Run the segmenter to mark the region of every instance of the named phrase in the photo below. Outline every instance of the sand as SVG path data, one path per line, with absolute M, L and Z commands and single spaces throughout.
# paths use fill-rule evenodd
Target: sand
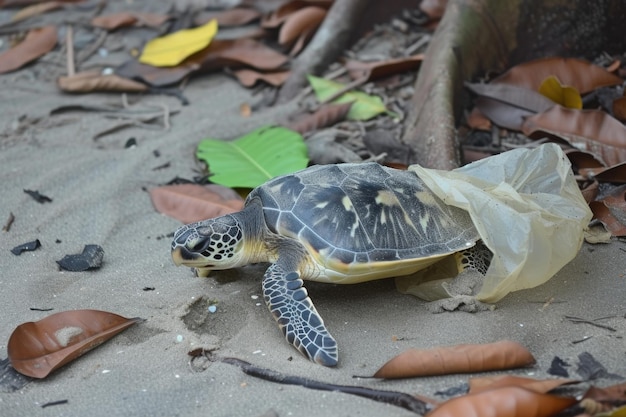
M 196 279 L 188 268 L 176 268 L 169 257 L 171 234 L 181 223 L 154 211 L 146 190 L 175 178 L 199 175 L 193 157 L 197 142 L 205 137 L 232 138 L 279 118 L 290 109 L 277 107 L 247 118 L 240 116 L 240 105 L 256 99 L 223 74 L 194 79 L 184 91 L 191 104 L 183 107 L 175 98 L 151 95 L 130 98 L 139 106 L 165 106 L 178 113 L 170 118 L 170 130 L 127 129 L 93 140 L 93 135 L 118 123 L 99 112 L 72 111 L 49 116 L 50 110 L 66 104 L 120 105 L 120 95 L 62 96 L 51 82 L 16 74 L 0 77 L 0 224 L 13 213 L 16 218 L 9 232 L 0 232 L 0 358 L 6 358 L 6 344 L 13 329 L 21 323 L 38 320 L 51 313 L 75 309 L 99 309 L 126 316 L 146 319 L 45 379 L 33 381 L 14 393 L 0 392 L 0 415 L 5 416 L 329 416 L 411 416 L 410 411 L 354 396 L 271 383 L 243 374 L 239 368 L 219 362 L 204 364 L 206 369 L 190 366 L 189 350 L 218 348 L 217 355 L 237 357 L 261 367 L 331 383 L 353 385 L 428 395 L 466 383 L 468 375 L 385 381 L 352 377 L 371 374 L 382 364 L 405 349 L 464 343 L 482 343 L 510 339 L 522 343 L 537 357 L 536 366 L 509 373 L 544 378 L 555 355 L 573 365 L 568 368 L 574 379 L 578 354 L 590 351 L 610 372 L 626 376 L 625 343 L 626 246 L 621 241 L 606 245 L 584 245 L 578 256 L 545 285 L 509 295 L 492 312 L 429 314 L 424 302 L 397 292 L 391 280 L 348 286 L 307 284 L 311 296 L 340 347 L 340 363 L 334 370 L 309 362 L 286 342 L 260 297 L 263 264 Z M 103 267 L 94 271 L 73 272 L 61 271 L 55 262 L 67 254 L 79 253 L 86 244 L 99 244 L 105 251 Z M 613 327 L 614 331 L 565 320 L 566 315 L 592 319 L 611 316 L 600 322 Z M 9 251 L 15 246 L 36 239 L 41 240 L 42 248 L 16 256 Z M 36 190 L 54 200 L 40 205 L 22 190 Z M 206 300 L 216 303 L 216 313 L 205 313 Z M 123 146 L 131 136 L 138 146 L 127 149 Z M 61 400 L 65 403 L 41 409 L 42 404 Z M 598 386 L 616 382 L 610 379 L 599 379 Z M 30 308 L 52 308 L 51 312 L 34 311 Z

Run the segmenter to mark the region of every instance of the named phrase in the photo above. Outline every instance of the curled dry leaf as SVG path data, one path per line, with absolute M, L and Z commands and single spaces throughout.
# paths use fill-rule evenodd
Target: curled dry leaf
M 286 3 L 281 6 L 275 11 L 264 17 L 261 22 L 261 26 L 268 29 L 279 27 L 292 14 L 302 8 L 313 6 L 319 7 L 327 9 L 329 8 L 333 1 L 333 0 L 294 0 Z
M 44 378 L 50 373 L 104 342 L 142 319 L 138 318 L 129 319 L 112 313 L 95 310 L 74 310 L 53 314 L 37 322 L 29 322 L 19 325 L 10 336 L 7 347 L 8 357 L 13 368 L 22 374 L 36 378 Z
M 424 54 L 418 54 L 412 56 L 373 62 L 365 62 L 353 60 L 348 60 L 344 65 L 352 79 L 366 78 L 366 82 L 404 72 L 416 70 L 419 68 L 424 58 Z
M 614 236 L 626 236 L 626 186 L 620 186 L 600 201 L 594 201 L 590 203 L 590 207 L 594 215 L 606 228 Z
M 69 76 L 63 76 L 58 78 L 57 83 L 60 89 L 66 92 L 77 93 L 86 93 L 98 91 L 142 92 L 147 90 L 148 86 L 142 83 L 121 77 L 115 74 L 105 75 L 98 71 L 85 71 Z
M 615 118 L 623 122 L 626 122 L 626 96 L 622 96 L 614 100 L 612 104 L 612 113 Z
M 580 170 L 579 174 L 586 178 L 594 179 L 601 182 L 626 183 L 626 162 L 609 167 L 603 167 L 599 168 L 593 167 L 586 167 Z
M 467 417 L 550 417 L 576 403 L 577 399 L 538 393 L 518 387 L 505 387 L 455 398 L 445 402 L 425 417 L 456 417 L 460 416 Z
M 280 71 L 263 73 L 249 69 L 234 70 L 233 73 L 241 84 L 246 87 L 252 87 L 260 80 L 276 87 L 280 86 L 285 82 L 291 71 Z
M 571 163 L 576 172 L 578 171 L 580 175 L 580 170 L 588 169 L 592 169 L 599 168 L 604 169 L 605 167 L 604 163 L 595 155 L 593 153 L 582 151 L 576 148 L 572 148 L 566 149 L 564 151 Z
M 311 6 L 303 8 L 289 15 L 279 31 L 278 42 L 282 45 L 286 45 L 290 44 L 303 35 L 308 35 L 312 30 L 316 30 L 326 16 L 326 11 L 324 8 Z
M 218 13 L 213 16 L 217 21 L 219 26 L 221 27 L 238 26 L 247 24 L 262 17 L 259 11 L 249 8 L 237 7 L 231 9 L 222 11 Z
M 170 18 L 169 16 L 152 13 L 128 12 L 122 12 L 103 15 L 94 17 L 91 21 L 92 26 L 98 27 L 109 30 L 113 30 L 121 27 L 132 26 L 134 25 L 139 26 L 158 27 Z
M 613 165 L 626 161 L 626 126 L 604 112 L 596 110 L 582 110 L 568 109 L 557 105 L 547 111 L 537 114 L 526 119 L 522 126 L 522 132 L 532 138 L 539 138 L 547 136 L 555 136 L 566 140 L 573 146 L 593 153 L 602 157 L 606 164 Z
M 24 40 L 14 47 L 0 54 L 0 74 L 5 73 L 19 69 L 24 65 L 44 55 L 53 49 L 57 41 L 57 31 L 55 26 L 48 26 L 30 30 Z
M 308 114 L 289 124 L 287 127 L 302 134 L 315 130 L 331 126 L 339 122 L 344 120 L 349 112 L 353 102 L 346 102 L 348 103 L 322 105 L 317 111 L 311 114 Z
M 495 376 L 489 376 L 473 378 L 469 378 L 469 393 L 473 394 L 497 388 L 508 387 L 518 387 L 539 393 L 546 393 L 563 385 L 574 384 L 581 381 L 560 378 L 556 379 L 547 379 L 541 380 L 511 375 L 497 375 Z
M 503 83 L 538 91 L 541 84 L 548 76 L 556 76 L 563 84 L 571 86 L 577 89 L 582 95 L 592 91 L 597 88 L 605 86 L 618 85 L 622 83 L 621 78 L 607 71 L 603 68 L 584 60 L 572 58 L 551 57 L 531 61 L 517 65 L 492 81 L 492 83 Z
M 217 185 L 203 186 L 195 184 L 179 184 L 163 186 L 156 188 L 150 190 L 150 195 L 154 206 L 157 211 L 185 223 L 190 223 L 238 211 L 243 208 L 243 200 L 237 193 L 228 188 Z
M 484 344 L 469 344 L 423 350 L 411 349 L 406 351 L 395 357 L 382 366 L 374 375 L 374 377 L 387 379 L 475 372 L 508 369 L 527 366 L 535 363 L 535 359 L 529 351 L 518 343 L 511 341 L 501 341 L 496 343 Z

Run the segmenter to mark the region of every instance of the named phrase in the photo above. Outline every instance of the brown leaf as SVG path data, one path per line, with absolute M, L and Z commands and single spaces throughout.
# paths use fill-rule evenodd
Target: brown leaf
M 242 85 L 246 87 L 252 87 L 260 80 L 276 87 L 281 86 L 285 82 L 291 71 L 280 71 L 264 73 L 248 69 L 234 70 L 233 73 Z
M 275 11 L 269 14 L 262 19 L 261 24 L 262 27 L 270 29 L 279 27 L 290 15 L 302 8 L 312 6 L 328 9 L 334 0 L 313 0 L 309 1 L 303 0 L 295 0 L 286 3 L 281 6 Z
M 605 169 L 604 163 L 593 154 L 589 152 L 582 151 L 576 148 L 572 148 L 566 149 L 564 151 L 571 163 L 575 172 L 586 169 L 590 169 L 598 168 Z
M 472 345 L 470 344 L 424 350 L 410 349 L 393 358 L 384 365 L 373 376 L 377 378 L 403 378 L 421 376 L 442 375 L 460 373 L 480 372 L 492 370 L 506 369 L 527 366 L 535 363 L 535 359 L 529 351 L 518 343 L 510 341 L 501 341 L 496 343 Z
M 170 18 L 169 16 L 151 13 L 129 12 L 119 12 L 95 17 L 91 20 L 91 24 L 96 27 L 112 30 L 122 27 L 131 26 L 139 26 L 158 27 Z
M 591 386 L 588 390 L 584 395 L 583 398 L 589 398 L 599 402 L 618 401 L 626 401 L 626 381 L 618 384 L 602 388 Z
M 237 7 L 231 9 L 222 11 L 216 14 L 212 18 L 216 19 L 220 27 L 237 26 L 244 25 L 250 23 L 255 20 L 259 19 L 261 17 L 261 13 L 256 10 L 249 8 Z M 209 19 L 203 23 L 207 23 L 210 19 Z
M 592 178 L 598 181 L 603 182 L 622 183 L 626 183 L 626 162 L 619 164 L 609 167 L 596 168 L 592 167 L 586 167 L 580 170 L 579 174 L 586 178 Z
M 326 16 L 326 11 L 324 8 L 311 6 L 303 8 L 289 15 L 280 29 L 278 40 L 279 44 L 284 45 L 290 44 L 300 37 L 300 35 L 310 33 L 311 30 L 315 30 L 319 26 Z
M 581 381 L 570 379 L 547 379 L 541 380 L 511 375 L 496 375 L 492 376 L 478 377 L 469 379 L 469 393 L 472 394 L 503 387 L 518 387 L 538 393 L 547 393 L 554 389 L 564 385 L 577 383 Z
M 476 94 L 480 96 L 475 102 L 476 108 L 494 123 L 502 127 L 515 130 L 520 130 L 524 119 L 538 112 L 543 112 L 556 104 L 539 93 L 528 89 L 506 84 L 465 83 L 466 87 Z
M 419 54 L 411 56 L 381 61 L 367 62 L 352 60 L 348 60 L 344 65 L 352 79 L 358 79 L 366 77 L 366 82 L 404 72 L 416 70 L 419 68 L 424 58 L 424 54 Z
M 537 138 L 553 135 L 565 139 L 573 146 L 593 153 L 602 157 L 606 164 L 613 165 L 626 161 L 626 127 L 621 123 L 604 112 L 596 110 L 582 110 L 568 109 L 557 105 L 547 111 L 537 114 L 526 119 L 522 126 L 522 130 L 528 137 Z
M 5 73 L 19 69 L 24 65 L 44 55 L 53 49 L 57 41 L 57 31 L 55 26 L 48 26 L 30 30 L 24 40 L 14 47 L 0 54 L 0 74 Z
M 626 96 L 622 96 L 614 100 L 612 104 L 612 113 L 615 118 L 625 123 L 626 119 Z
M 66 92 L 77 93 L 86 93 L 98 91 L 142 92 L 147 90 L 148 86 L 142 83 L 121 77 L 114 74 L 108 75 L 102 75 L 100 71 L 85 71 L 69 76 L 62 76 L 58 78 L 57 83 L 60 89 Z
M 334 124 L 344 120 L 350 109 L 353 103 L 354 102 L 346 102 L 348 103 L 332 104 L 327 104 L 323 105 L 314 113 L 305 115 L 305 116 L 295 121 L 290 123 L 287 127 L 302 134 L 315 130 L 334 125 Z
M 73 310 L 53 314 L 37 322 L 29 322 L 19 325 L 10 336 L 7 348 L 8 356 L 11 364 L 19 373 L 36 378 L 44 378 L 50 373 L 104 342 L 142 319 L 138 318 L 129 319 L 112 313 L 95 310 Z
M 476 130 L 491 131 L 491 121 L 477 108 L 479 107 L 474 107 L 467 117 L 466 120 L 468 126 Z
M 538 91 L 541 84 L 548 76 L 557 76 L 561 83 L 575 88 L 582 94 L 590 92 L 597 88 L 605 86 L 618 85 L 622 83 L 622 79 L 606 70 L 587 61 L 573 58 L 550 57 L 531 61 L 517 65 L 492 81 L 492 83 L 502 84 L 503 83 Z
M 26 7 L 22 9 L 16 13 L 11 17 L 11 21 L 14 23 L 34 17 L 52 10 L 58 9 L 64 6 L 65 2 L 61 1 L 47 1 L 42 3 L 36 4 Z
M 445 402 L 430 413 L 425 417 L 456 417 L 460 416 L 467 417 L 550 417 L 572 405 L 578 401 L 574 398 L 568 398 L 538 393 L 518 387 L 506 387 L 454 398 Z
M 215 217 L 238 211 L 243 208 L 243 200 L 237 193 L 225 187 L 215 185 L 203 186 L 195 184 L 179 184 L 177 185 L 170 185 L 154 188 L 150 190 L 150 195 L 154 206 L 157 211 L 185 223 L 191 223 L 202 220 Z
M 600 201 L 595 201 L 589 204 L 594 216 L 604 224 L 608 231 L 610 231 L 613 236 L 626 236 L 626 185 L 622 185 L 612 191 Z

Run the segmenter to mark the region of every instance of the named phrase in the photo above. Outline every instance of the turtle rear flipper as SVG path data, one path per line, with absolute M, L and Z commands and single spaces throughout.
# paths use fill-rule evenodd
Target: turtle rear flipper
M 326 366 L 336 366 L 338 361 L 337 343 L 327 330 L 322 319 L 310 299 L 298 272 L 293 271 L 287 272 L 278 264 L 273 264 L 266 272 L 263 279 L 263 292 L 265 301 L 288 341 L 303 354 L 316 363 Z

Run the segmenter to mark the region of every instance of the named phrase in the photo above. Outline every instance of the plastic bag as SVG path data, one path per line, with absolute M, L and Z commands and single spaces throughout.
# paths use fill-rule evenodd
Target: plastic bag
M 468 211 L 485 245 L 493 252 L 494 256 L 485 276 L 480 276 L 482 282 L 472 294 L 477 301 L 493 303 L 513 291 L 535 287 L 549 280 L 554 274 L 575 257 L 583 242 L 583 231 L 591 219 L 592 214 L 580 191 L 572 173 L 568 159 L 557 144 L 545 144 L 533 149 L 517 149 L 484 159 L 451 171 L 432 170 L 416 165 L 410 167 L 438 197 L 448 204 Z M 432 282 L 432 270 L 426 270 L 410 277 L 398 278 L 396 282 L 400 291 L 431 300 L 444 296 L 453 297 L 457 295 L 450 291 L 450 279 Z

